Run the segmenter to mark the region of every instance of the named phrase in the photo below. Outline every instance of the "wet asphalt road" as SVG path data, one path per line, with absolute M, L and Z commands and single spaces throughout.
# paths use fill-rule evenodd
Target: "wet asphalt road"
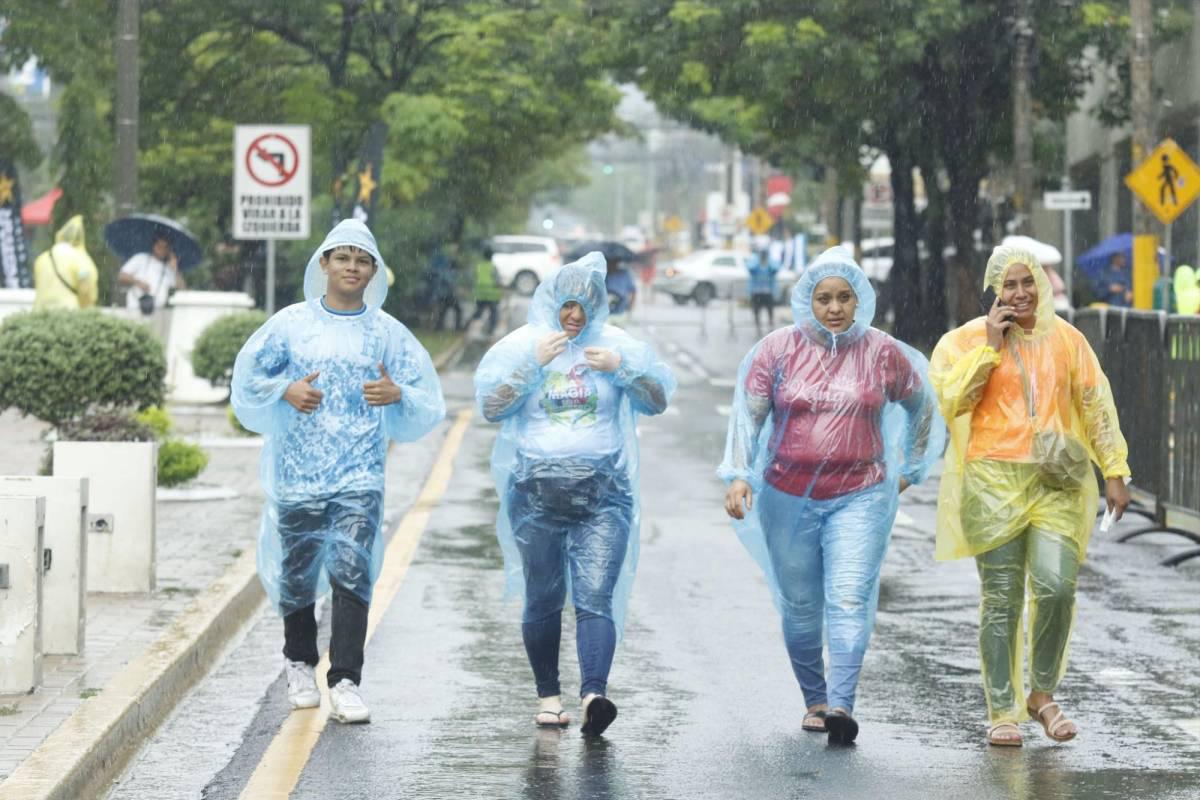
M 405 581 L 368 647 L 363 689 L 373 712 L 370 726 L 327 726 L 292 796 L 304 798 L 791 798 L 820 795 L 853 798 L 1200 798 L 1200 563 L 1174 570 L 1156 564 L 1176 544 L 1166 537 L 1122 545 L 1098 533 L 1081 576 L 1078 618 L 1069 673 L 1058 695 L 1083 732 L 1069 745 L 1054 745 L 1028 723 L 1024 749 L 989 749 L 983 744 L 984 712 L 975 645 L 978 585 L 971 562 L 936 564 L 932 559 L 935 482 L 906 493 L 885 567 L 877 627 L 861 681 L 856 715 L 863 727 L 855 748 L 828 748 L 824 736 L 800 731 L 803 702 L 791 674 L 765 583 L 724 518 L 716 477 L 736 362 L 755 338 L 744 309 L 732 341 L 721 309 L 708 310 L 707 339 L 701 340 L 696 309 L 659 304 L 639 311 L 636 330 L 668 352 L 681 382 L 674 412 L 641 422 L 643 523 L 641 560 L 624 639 L 618 649 L 609 689 L 621 715 L 603 739 L 584 740 L 575 725 L 560 733 L 533 728 L 534 690 L 519 634 L 519 606 L 502 602 L 501 558 L 492 527 L 496 502 L 487 464 L 495 428 L 476 417 L 456 458 L 451 486 L 434 513 Z M 231 648 L 226 659 L 149 743 L 115 789 L 112 798 L 237 797 L 287 713 L 279 621 L 268 611 Z M 451 409 L 470 403 L 470 371 L 482 351 L 475 346 L 444 382 Z M 564 693 L 579 689 L 570 620 L 563 639 Z

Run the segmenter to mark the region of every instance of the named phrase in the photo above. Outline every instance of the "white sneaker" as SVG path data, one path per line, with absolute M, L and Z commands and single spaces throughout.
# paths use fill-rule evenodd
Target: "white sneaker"
M 363 699 L 360 688 L 348 679 L 344 678 L 330 690 L 331 716 L 342 723 L 358 723 L 369 722 L 370 712 Z
M 312 708 L 320 705 L 321 697 L 316 680 L 314 667 L 302 662 L 286 660 L 285 664 L 288 686 L 288 699 L 293 709 Z

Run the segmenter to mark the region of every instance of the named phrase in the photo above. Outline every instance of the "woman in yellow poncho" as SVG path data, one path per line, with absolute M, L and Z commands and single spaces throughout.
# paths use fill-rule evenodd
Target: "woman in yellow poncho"
M 87 308 L 95 305 L 98 291 L 98 271 L 86 248 L 83 216 L 77 215 L 70 218 L 56 234 L 55 244 L 36 259 L 34 265 L 35 295 L 34 310 Z
M 1065 671 L 1067 646 L 1072 628 L 1077 574 L 1094 523 L 1098 492 L 1090 462 L 1097 463 L 1105 476 L 1107 504 L 1118 519 L 1130 500 L 1124 478 L 1130 474 L 1125 440 L 1121 434 L 1109 384 L 1084 336 L 1053 312 L 1051 285 L 1036 258 L 1021 249 L 997 246 L 988 262 L 984 284 L 998 295 L 987 315 L 943 335 L 931 358 L 930 378 L 952 436 L 939 496 L 936 556 L 940 560 L 974 556 L 981 580 L 980 652 L 989 717 L 987 740 L 994 745 L 1020 746 L 1022 740 L 1017 724 L 1031 714 L 1055 741 L 1071 740 L 1078 731 L 1052 697 Z M 1027 578 L 1030 587 L 1029 636 L 1031 693 L 1023 698 L 1022 622 Z

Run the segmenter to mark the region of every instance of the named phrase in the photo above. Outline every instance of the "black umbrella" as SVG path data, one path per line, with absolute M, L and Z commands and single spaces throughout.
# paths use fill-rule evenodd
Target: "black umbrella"
M 572 248 L 564 257 L 565 262 L 571 262 L 577 260 L 592 251 L 600 251 L 607 260 L 628 263 L 640 261 L 644 256 L 636 253 L 622 243 L 610 240 L 605 241 L 592 241 L 584 242 Z
M 194 235 L 180 224 L 172 219 L 153 214 L 133 214 L 110 223 L 105 229 L 105 241 L 109 248 L 123 261 L 139 253 L 150 253 L 156 238 L 166 238 L 178 260 L 180 270 L 188 270 L 200 264 L 203 259 L 202 250 Z

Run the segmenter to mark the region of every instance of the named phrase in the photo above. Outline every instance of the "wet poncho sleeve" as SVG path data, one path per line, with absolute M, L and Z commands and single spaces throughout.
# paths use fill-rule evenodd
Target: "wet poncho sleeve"
M 277 314 L 259 328 L 243 346 L 235 360 L 234 379 L 231 384 L 231 403 L 241 424 L 249 430 L 264 435 L 272 431 L 279 417 L 279 406 L 288 387 L 294 379 L 288 374 L 289 350 L 285 325 Z
M 972 412 L 979 401 L 993 369 L 1000 364 L 1000 353 L 986 344 L 980 344 L 958 354 L 947 347 L 934 352 L 930 368 L 930 378 L 936 389 L 942 414 L 949 421 Z
M 497 342 L 485 355 L 476 371 L 475 378 L 476 397 L 480 411 L 486 419 L 493 422 L 500 421 L 515 413 L 533 391 L 540 387 L 544 376 L 544 371 L 536 357 L 536 346 L 539 335 L 548 335 L 549 330 L 538 331 L 530 326 L 523 326 Z
M 393 321 L 391 335 L 386 349 L 384 362 L 392 379 L 401 389 L 401 400 L 383 408 L 385 431 L 388 438 L 398 442 L 409 442 L 417 440 L 432 430 L 445 417 L 445 405 L 438 376 L 429 354 L 410 331 L 398 322 Z
M 1077 353 L 1072 376 L 1072 389 L 1073 401 L 1085 431 L 1088 443 L 1105 479 L 1132 475 L 1128 463 L 1128 447 L 1119 427 L 1118 417 L 1110 386 L 1090 345 L 1082 335 L 1077 335 L 1075 343 Z

